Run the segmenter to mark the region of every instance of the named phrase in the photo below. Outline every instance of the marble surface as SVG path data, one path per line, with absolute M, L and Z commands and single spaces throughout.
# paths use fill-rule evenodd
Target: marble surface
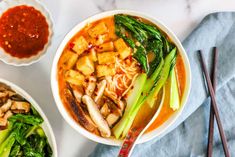
M 16 67 L 7 65 L 0 61 L 0 77 L 6 79 L 15 83 L 27 91 L 40 105 L 45 112 L 55 132 L 58 148 L 59 157 L 85 157 L 95 148 L 96 143 L 90 141 L 82 136 L 70 127 L 63 119 L 57 109 L 51 93 L 50 82 L 50 74 L 53 57 L 59 44 L 68 31 L 78 23 L 90 16 L 102 11 L 116 9 L 129 9 L 143 12 L 155 17 L 164 23 L 182 40 L 193 30 L 204 16 L 211 12 L 224 11 L 235 11 L 235 1 L 233 0 L 174 0 L 96 0 L 41 0 L 50 11 L 54 21 L 54 35 L 52 45 L 45 56 L 39 62 L 27 67 Z

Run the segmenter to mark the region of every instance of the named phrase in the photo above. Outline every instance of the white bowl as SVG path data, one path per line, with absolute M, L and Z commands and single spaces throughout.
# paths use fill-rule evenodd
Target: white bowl
M 181 43 L 173 32 L 163 24 L 159 21 L 152 17 L 146 15 L 142 13 L 133 11 L 125 10 L 112 10 L 114 11 L 109 11 L 97 14 L 88 18 L 82 22 L 78 24 L 67 34 L 57 50 L 56 54 L 53 61 L 51 76 L 51 86 L 54 98 L 58 108 L 63 117 L 71 126 L 73 128 L 81 134 L 90 139 L 96 142 L 105 144 L 109 145 L 113 145 L 117 146 L 122 144 L 122 140 L 118 140 L 111 138 L 104 138 L 91 133 L 78 124 L 71 116 L 66 110 L 62 102 L 59 94 L 59 90 L 57 76 L 57 64 L 60 57 L 66 45 L 72 37 L 88 24 L 100 19 L 117 14 L 126 14 L 141 17 L 150 21 L 157 26 L 164 32 L 167 34 L 177 47 L 183 59 L 185 65 L 186 73 L 186 80 L 185 91 L 184 91 L 181 103 L 181 108 L 172 115 L 166 122 L 156 129 L 150 132 L 143 135 L 136 143 L 141 143 L 146 142 L 160 135 L 166 131 L 166 129 L 172 125 L 181 113 L 186 103 L 186 101 L 190 92 L 191 82 L 191 73 L 190 66 L 187 55 Z
M 57 157 L 57 147 L 55 137 L 51 126 L 47 118 L 42 110 L 35 100 L 26 92 L 21 88 L 13 83 L 1 78 L 0 79 L 0 83 L 3 83 L 10 87 L 13 90 L 18 94 L 20 95 L 33 105 L 33 106 L 38 112 L 40 114 L 44 121 L 41 125 L 47 137 L 49 143 L 52 149 L 53 153 L 53 157 Z
M 53 30 L 52 19 L 48 10 L 37 0 L 5 0 L 1 2 L 0 3 L 0 18 L 2 14 L 10 8 L 11 8 L 22 5 L 31 6 L 33 7 L 42 13 L 42 15 L 44 15 L 48 24 L 49 33 L 48 37 L 48 41 L 44 46 L 43 50 L 42 50 L 35 55 L 28 58 L 20 58 L 14 57 L 4 51 L 4 49 L 0 47 L 0 60 L 7 64 L 17 66 L 27 66 L 34 63 L 38 62 L 45 54 L 47 50 L 51 44 L 51 39 L 53 34 Z

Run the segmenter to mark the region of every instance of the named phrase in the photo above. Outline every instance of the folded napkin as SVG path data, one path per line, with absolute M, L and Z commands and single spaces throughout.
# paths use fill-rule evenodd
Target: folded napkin
M 210 100 L 208 97 L 205 87 L 200 64 L 197 51 L 198 49 L 202 49 L 205 56 L 208 62 L 208 68 L 210 67 L 212 59 L 211 50 L 212 46 L 217 46 L 219 51 L 219 56 L 217 81 L 217 93 L 216 93 L 219 111 L 231 154 L 231 156 L 235 156 L 235 107 L 235 29 L 235 13 L 225 12 L 227 13 L 214 13 L 206 16 L 196 29 L 195 29 L 183 43 L 183 45 L 188 55 L 191 66 L 192 74 L 192 86 L 190 95 L 186 105 L 181 115 L 172 127 L 171 127 L 162 135 L 146 143 L 137 145 L 134 150 L 132 156 L 135 157 L 168 157 L 173 156 L 188 157 L 205 156 L 207 146 L 207 142 L 209 118 Z M 120 147 L 116 147 L 98 144 L 90 157 L 104 157 L 117 156 Z M 223 151 L 220 138 L 218 132 L 217 125 L 215 125 L 213 157 L 219 157 L 223 156 Z

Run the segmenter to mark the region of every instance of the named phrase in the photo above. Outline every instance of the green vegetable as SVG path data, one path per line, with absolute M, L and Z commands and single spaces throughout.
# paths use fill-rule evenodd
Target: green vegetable
M 173 69 L 170 75 L 170 83 L 171 87 L 170 98 L 170 107 L 174 110 L 175 110 L 179 109 L 180 105 L 180 101 L 179 96 L 178 86 L 176 76 L 174 69 Z
M 163 66 L 162 70 L 160 74 L 160 78 L 155 87 L 153 87 L 153 92 L 150 93 L 146 101 L 147 101 L 147 102 L 150 106 L 151 108 L 154 105 L 155 97 L 157 97 L 157 95 L 160 90 L 164 85 L 171 71 L 174 67 L 176 59 L 176 56 L 177 52 L 175 47 L 170 53 L 166 56 L 164 65 Z
M 143 68 L 146 72 L 147 74 L 149 70 L 149 68 L 148 61 L 146 53 L 146 51 L 143 46 L 138 46 L 136 51 L 133 55 L 134 58 L 141 64 Z
M 145 30 L 150 34 L 148 35 L 159 40 L 161 40 L 161 34 L 159 30 L 154 26 L 149 24 L 147 24 L 143 22 L 141 22 L 134 18 L 130 16 L 128 16 L 130 20 L 131 20 L 133 24 L 138 25 L 140 25 L 138 26 Z
M 145 30 L 141 29 L 141 27 L 137 25 L 133 25 L 133 21 L 127 16 L 123 15 L 114 15 L 115 24 L 119 24 L 123 26 L 130 32 L 131 32 L 132 36 L 136 39 L 141 43 L 145 43 L 147 41 L 148 37 L 147 32 Z
M 14 135 L 12 134 L 10 134 L 7 138 L 0 146 L 0 157 L 8 157 L 10 154 L 11 149 L 15 141 Z
M 125 137 L 129 130 L 140 108 L 141 108 L 145 101 L 145 97 L 147 102 L 150 106 L 151 107 L 153 107 L 158 93 L 165 83 L 171 70 L 171 68 L 174 64 L 175 62 L 176 52 L 176 48 L 170 52 L 170 53 L 165 59 L 165 60 L 164 64 L 162 68 L 161 67 L 157 68 L 155 73 L 153 74 L 153 78 L 147 80 L 146 85 L 144 89 L 144 94 L 141 95 L 144 95 L 140 98 L 139 99 L 137 105 L 135 105 L 134 109 L 131 113 L 127 124 L 124 130 L 123 131 L 123 137 Z M 151 84 L 154 86 L 150 89 L 149 88 Z M 160 77 L 161 78 L 157 79 L 159 75 L 160 72 Z M 153 84 L 151 83 L 155 81 L 155 83 L 153 83 Z M 150 92 L 147 92 L 148 91 Z
M 40 117 L 35 116 L 31 115 L 18 114 L 11 116 L 9 119 L 9 121 L 15 123 L 13 122 L 18 122 L 34 125 L 38 125 L 42 123 L 43 121 L 44 120 Z
M 122 132 L 126 125 L 129 119 L 130 115 L 130 111 L 133 110 L 134 107 L 137 102 L 139 97 L 140 97 L 142 90 L 145 84 L 146 78 L 147 80 L 147 75 L 145 73 L 138 75 L 134 83 L 133 89 L 129 92 L 129 94 L 127 100 L 127 104 L 124 115 L 123 116 L 121 120 L 117 123 L 113 129 L 113 133 L 116 138 L 119 138 L 121 136 Z
M 29 111 L 33 114 L 32 115 L 39 117 L 41 117 L 37 110 L 31 105 L 31 111 Z
M 16 114 L 10 117 L 9 120 L 9 124 L 7 129 L 3 131 L 0 132 L 0 137 L 1 141 L 0 146 L 0 157 L 51 157 L 52 155 L 52 150 L 47 140 L 47 138 L 43 130 L 39 125 L 43 122 L 43 120 L 39 114 L 34 109 L 28 114 Z
M 163 43 L 161 41 L 157 40 L 152 40 L 151 42 L 150 40 L 146 48 L 147 52 L 155 54 L 154 55 L 154 59 L 150 62 L 149 63 L 149 67 L 148 76 L 151 76 L 154 71 L 157 67 L 163 58 L 163 52 L 162 47 L 163 49 Z
M 20 145 L 24 145 L 26 142 L 26 140 L 25 135 L 28 128 L 29 127 L 24 124 L 25 123 L 20 123 L 16 122 L 13 127 L 13 129 L 12 133 L 15 139 L 19 144 L 20 142 Z
M 37 134 L 41 137 L 46 137 L 46 136 L 42 128 L 40 127 L 39 126 L 36 130 Z
M 124 34 L 126 34 L 126 30 L 119 24 L 116 23 L 115 26 L 115 31 L 116 35 L 122 38 L 123 38 L 124 41 L 128 43 L 130 47 L 134 49 L 135 48 L 135 44 L 133 40 L 129 38 Z
M 164 64 L 163 58 L 160 63 L 154 72 L 151 76 L 152 77 L 148 78 L 143 89 L 142 94 L 138 100 L 139 105 L 140 104 L 144 102 L 144 101 L 153 89 L 154 85 L 156 84 L 160 77 L 160 73 Z
M 0 131 L 0 144 L 3 143 L 3 142 L 8 136 L 9 135 L 12 128 L 12 123 L 9 123 L 7 129 L 3 130 Z
M 132 103 L 126 103 L 128 104 L 125 110 L 124 115 L 121 120 L 117 123 L 113 129 L 114 134 L 116 138 L 123 137 L 127 134 L 138 112 L 141 107 L 146 101 L 152 107 L 160 90 L 164 85 L 170 73 L 174 67 L 175 63 L 176 55 L 176 47 L 169 41 L 168 41 L 166 36 L 158 30 L 155 26 L 145 23 L 140 20 L 130 16 L 126 15 L 119 14 L 114 16 L 115 24 L 115 31 L 116 35 L 122 38 L 134 51 L 133 57 L 139 62 L 143 70 L 147 73 L 147 77 L 144 82 L 144 87 L 137 92 L 142 94 L 135 96 L 135 101 L 132 101 Z M 153 60 L 149 61 L 147 56 L 150 52 L 154 56 Z M 134 82 L 134 87 L 137 86 L 138 82 Z M 126 98 L 129 99 L 132 93 Z M 135 93 L 132 95 L 136 95 L 136 91 Z M 134 92 L 133 90 L 129 92 Z
M 20 154 L 20 150 L 21 148 L 20 144 L 16 143 L 16 145 L 15 143 L 11 150 L 9 157 L 15 157 L 19 155 Z
M 27 134 L 25 136 L 26 138 L 33 134 L 35 131 L 39 126 L 35 125 L 33 127 L 32 125 L 29 129 L 28 127 Z
M 140 63 L 142 67 L 148 75 L 150 77 L 155 70 L 160 62 L 162 57 L 163 57 L 163 53 L 169 53 L 164 51 L 166 50 L 167 52 L 170 48 L 169 49 L 170 43 L 166 40 L 164 40 L 165 38 L 156 27 L 149 24 L 144 23 L 130 16 L 118 14 L 119 15 L 114 15 L 115 25 L 115 32 L 119 37 L 123 38 L 125 42 L 127 42 L 134 51 L 133 57 Z M 148 59 L 147 54 L 151 52 L 154 53 L 155 57 L 152 62 L 148 62 Z
M 162 36 L 163 47 L 163 51 L 166 52 L 163 54 L 167 55 L 175 46 L 167 40 L 165 36 Z

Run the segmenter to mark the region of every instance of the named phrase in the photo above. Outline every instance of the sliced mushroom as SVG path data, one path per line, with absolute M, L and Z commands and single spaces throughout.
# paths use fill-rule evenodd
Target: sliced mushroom
M 15 113 L 28 113 L 30 110 L 30 104 L 28 102 L 18 101 L 13 101 L 11 108 L 11 110 Z
M 80 86 L 72 86 L 72 88 L 74 96 L 79 103 L 81 103 L 82 95 L 83 97 L 84 92 L 83 88 Z
M 107 123 L 108 123 L 109 127 L 111 127 L 118 121 L 121 116 L 122 115 L 120 115 L 116 113 L 112 113 L 108 115 L 106 119 Z
M 0 107 L 0 117 L 4 116 L 4 113 L 10 109 L 12 104 L 12 102 L 9 98 L 6 103 Z
M 72 92 L 71 94 L 71 89 L 69 85 L 68 84 L 69 89 L 65 89 L 64 93 L 65 95 L 65 97 L 72 110 L 74 114 L 78 120 L 79 123 L 89 131 L 94 132 L 96 130 L 96 126 L 92 121 L 90 117 L 86 114 L 85 113 L 81 107 L 78 101 L 74 98 Z
M 1 91 L 0 94 L 0 98 L 4 98 L 8 96 L 8 92 L 6 91 Z
M 111 131 L 109 127 L 107 122 L 105 121 L 100 112 L 96 104 L 90 96 L 86 95 L 85 94 L 82 98 L 83 103 L 87 105 L 88 111 L 91 117 L 91 118 L 97 126 L 101 134 L 101 136 L 106 137 L 110 137 L 111 135 Z
M 107 117 L 107 116 L 110 112 L 110 110 L 107 103 L 105 103 L 100 110 L 100 111 L 103 116 L 103 117 Z
M 125 106 L 125 105 L 123 101 L 121 100 L 120 100 L 107 91 L 105 89 L 104 95 L 111 99 L 118 107 L 123 113 Z
M 106 80 L 102 80 L 102 81 L 98 83 L 97 88 L 97 92 L 95 92 L 94 100 L 96 103 L 100 100 L 103 95 L 107 82 Z
M 116 100 L 115 102 L 121 110 L 123 113 L 125 106 L 125 105 L 123 101 L 121 100 Z
M 3 118 L 0 118 L 0 127 L 5 127 L 7 124 L 7 120 Z
M 116 113 L 120 115 L 124 114 L 123 113 L 123 110 L 122 112 L 120 108 L 119 110 L 119 108 L 113 100 L 107 97 L 104 98 L 106 98 L 105 101 L 105 102 L 108 106 L 110 110 L 110 113 Z
M 96 85 L 96 78 L 94 76 L 90 76 L 88 80 L 87 87 L 86 85 L 85 91 L 86 95 L 91 96 L 93 93 L 95 89 Z
M 5 113 L 5 114 L 3 118 L 7 120 L 9 118 L 14 114 L 9 110 Z

